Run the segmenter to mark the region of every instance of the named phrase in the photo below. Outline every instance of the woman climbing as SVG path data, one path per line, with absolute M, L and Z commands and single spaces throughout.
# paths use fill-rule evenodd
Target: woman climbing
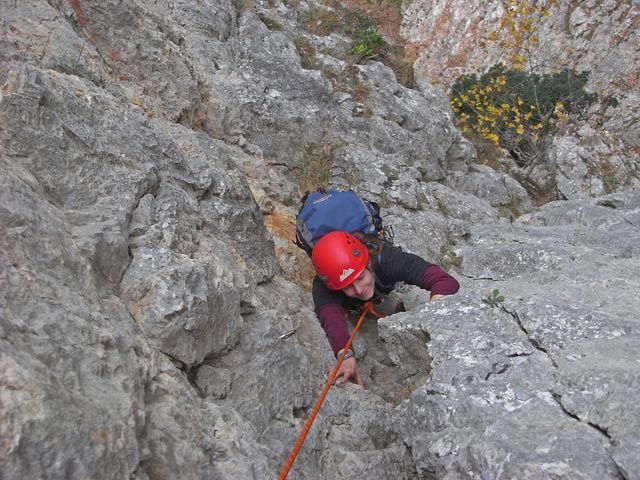
M 391 292 L 398 281 L 414 285 L 431 292 L 431 301 L 435 301 L 446 295 L 455 294 L 459 288 L 458 281 L 439 267 L 414 254 L 404 252 L 401 248 L 380 240 L 376 235 L 352 234 L 342 231 L 333 231 L 323 236 L 316 244 L 312 252 L 312 262 L 317 275 L 313 281 L 312 292 L 315 311 L 337 358 L 341 355 L 349 337 L 346 321 L 347 317 L 346 312 L 367 301 L 380 302 Z M 338 384 L 351 380 L 362 386 L 363 384 L 357 368 L 355 354 L 351 349 L 345 356 L 336 377 Z

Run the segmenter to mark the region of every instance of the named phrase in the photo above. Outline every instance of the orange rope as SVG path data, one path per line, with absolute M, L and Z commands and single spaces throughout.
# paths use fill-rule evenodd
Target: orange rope
M 372 302 L 366 302 L 363 306 L 363 311 L 337 363 L 332 371 L 326 384 L 308 419 L 305 424 L 277 480 L 284 480 L 287 476 L 303 443 L 314 420 L 317 415 L 324 400 L 331 386 L 334 382 L 337 376 L 338 371 L 343 361 L 346 354 L 350 348 L 354 338 L 366 314 L 370 312 L 379 318 L 383 316 L 374 311 Z

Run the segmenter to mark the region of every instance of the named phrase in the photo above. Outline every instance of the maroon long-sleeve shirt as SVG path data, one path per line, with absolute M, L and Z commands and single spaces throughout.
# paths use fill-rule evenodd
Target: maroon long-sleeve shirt
M 459 288 L 458 281 L 435 264 L 430 263 L 416 255 L 404 252 L 400 248 L 385 244 L 373 273 L 376 280 L 376 290 L 385 294 L 389 293 L 397 282 L 403 282 L 430 291 L 432 295 L 437 294 L 448 295 L 455 294 Z M 349 338 L 349 332 L 347 328 L 345 306 L 353 307 L 362 302 L 349 297 L 341 291 L 335 291 L 328 289 L 317 276 L 314 280 L 312 290 L 315 310 L 332 348 L 335 353 L 344 348 Z

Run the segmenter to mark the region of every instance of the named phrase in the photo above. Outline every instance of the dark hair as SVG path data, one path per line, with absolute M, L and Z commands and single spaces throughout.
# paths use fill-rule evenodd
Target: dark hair
M 374 234 L 367 234 L 360 232 L 354 232 L 352 235 L 360 240 L 364 244 L 367 249 L 369 253 L 369 263 L 372 269 L 374 269 L 379 265 L 378 256 L 382 251 L 384 245 L 384 241 L 378 236 Z

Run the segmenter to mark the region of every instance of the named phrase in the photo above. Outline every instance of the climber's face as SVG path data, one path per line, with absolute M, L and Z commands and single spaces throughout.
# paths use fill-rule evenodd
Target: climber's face
M 375 290 L 375 280 L 368 268 L 365 268 L 361 274 L 348 286 L 341 290 L 347 295 L 347 296 L 365 301 L 370 299 L 374 296 Z

